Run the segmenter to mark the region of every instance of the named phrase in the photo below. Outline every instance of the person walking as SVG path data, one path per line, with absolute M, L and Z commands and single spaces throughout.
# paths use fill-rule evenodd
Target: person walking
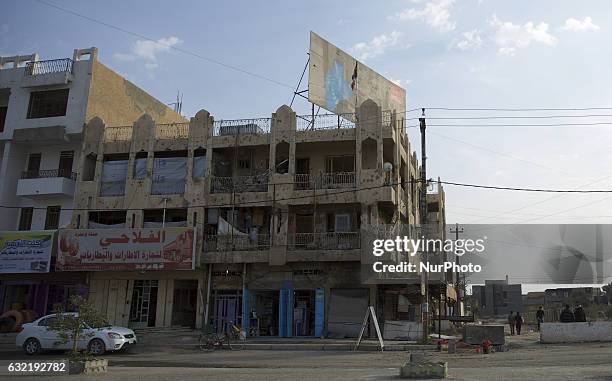
M 575 322 L 586 322 L 586 314 L 583 308 L 580 304 L 578 304 L 574 311 Z
M 511 335 L 515 335 L 515 317 L 512 310 L 510 312 L 507 319 L 509 324 L 510 328 Z
M 561 312 L 559 318 L 560 322 L 565 323 L 575 322 L 575 318 L 574 314 L 571 310 L 569 305 L 567 303 L 564 308 Z
M 544 311 L 542 306 L 540 306 L 536 313 L 537 329 L 537 331 L 540 331 L 541 327 L 541 325 L 544 321 Z
M 524 322 L 524 320 L 522 316 L 521 317 L 520 312 L 517 311 L 516 316 L 515 314 L 515 319 L 516 331 L 517 335 L 520 335 L 521 333 L 521 329 Z

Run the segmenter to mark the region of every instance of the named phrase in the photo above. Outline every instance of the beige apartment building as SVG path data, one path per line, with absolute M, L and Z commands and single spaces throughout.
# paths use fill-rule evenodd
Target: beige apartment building
M 240 323 L 250 336 L 283 336 L 338 337 L 357 336 L 367 306 L 374 306 L 382 323 L 395 320 L 420 321 L 420 275 L 399 283 L 365 284 L 361 278 L 361 265 L 370 261 L 371 249 L 364 237 L 382 226 L 403 226 L 405 233 L 415 237 L 418 214 L 418 162 L 405 133 L 403 116 L 383 110 L 370 99 L 358 106 L 356 114 L 344 118 L 337 115 L 299 116 L 285 104 L 268 118 L 235 120 L 215 120 L 207 110 L 201 110 L 188 122 L 167 124 L 146 114 L 129 125 L 117 125 L 95 117 L 85 127 L 75 194 L 75 210 L 71 226 L 75 229 L 127 228 L 131 229 L 192 228 L 195 244 L 195 262 L 190 270 L 90 271 L 88 277 L 90 299 L 115 323 L 136 327 L 180 325 L 198 327 L 209 322 L 220 331 L 231 322 Z M 443 205 L 443 197 L 434 202 Z

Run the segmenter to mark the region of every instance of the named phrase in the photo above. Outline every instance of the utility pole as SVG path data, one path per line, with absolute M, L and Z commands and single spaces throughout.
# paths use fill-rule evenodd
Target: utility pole
M 456 292 L 457 296 L 455 312 L 454 315 L 459 316 L 461 292 L 460 288 L 462 288 L 461 286 L 460 273 L 456 273 Z M 454 229 L 451 226 L 450 233 L 455 233 L 455 241 L 459 241 L 459 234 L 464 232 L 463 227 L 460 227 L 456 222 Z M 460 257 L 456 256 L 455 260 L 457 265 L 460 266 Z
M 426 155 L 426 132 L 425 109 L 422 107 L 422 116 L 419 120 L 420 124 L 421 140 L 421 171 L 420 175 L 421 189 L 419 197 L 419 211 L 421 231 L 421 235 L 426 241 L 427 237 L 427 202 L 426 198 L 427 192 Z M 429 335 L 429 298 L 428 275 L 427 271 L 422 271 L 421 276 L 421 290 L 423 298 L 421 308 L 423 335 L 423 342 L 427 342 Z M 427 249 L 425 246 L 421 256 L 421 262 L 428 263 L 428 256 Z

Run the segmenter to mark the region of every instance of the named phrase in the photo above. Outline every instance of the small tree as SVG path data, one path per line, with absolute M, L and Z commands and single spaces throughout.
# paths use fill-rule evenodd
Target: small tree
M 77 312 L 77 314 L 66 314 L 60 309 L 56 310 L 55 318 L 49 322 L 47 329 L 58 332 L 60 339 L 60 343 L 64 344 L 68 342 L 72 342 L 71 355 L 75 357 L 79 356 L 78 343 L 79 339 L 85 339 L 94 335 L 85 331 L 89 328 L 101 327 L 107 324 L 105 317 L 96 310 L 90 302 L 78 295 L 74 295 L 70 297 L 69 303 Z

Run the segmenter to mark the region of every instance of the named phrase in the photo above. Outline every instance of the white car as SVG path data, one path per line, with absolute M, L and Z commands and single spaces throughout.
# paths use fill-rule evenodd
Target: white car
M 86 327 L 83 338 L 78 341 L 78 348 L 81 350 L 86 350 L 93 355 L 101 355 L 108 351 L 117 351 L 135 345 L 137 341 L 136 336 L 133 330 L 108 324 L 100 327 Z M 68 350 L 72 348 L 72 340 L 62 344 L 59 332 L 47 329 L 50 319 L 56 319 L 56 314 L 52 314 L 40 318 L 33 322 L 23 324 L 22 329 L 16 337 L 16 345 L 22 348 L 29 355 L 34 355 L 46 349 L 57 350 Z M 77 313 L 64 313 L 67 315 L 77 316 Z

